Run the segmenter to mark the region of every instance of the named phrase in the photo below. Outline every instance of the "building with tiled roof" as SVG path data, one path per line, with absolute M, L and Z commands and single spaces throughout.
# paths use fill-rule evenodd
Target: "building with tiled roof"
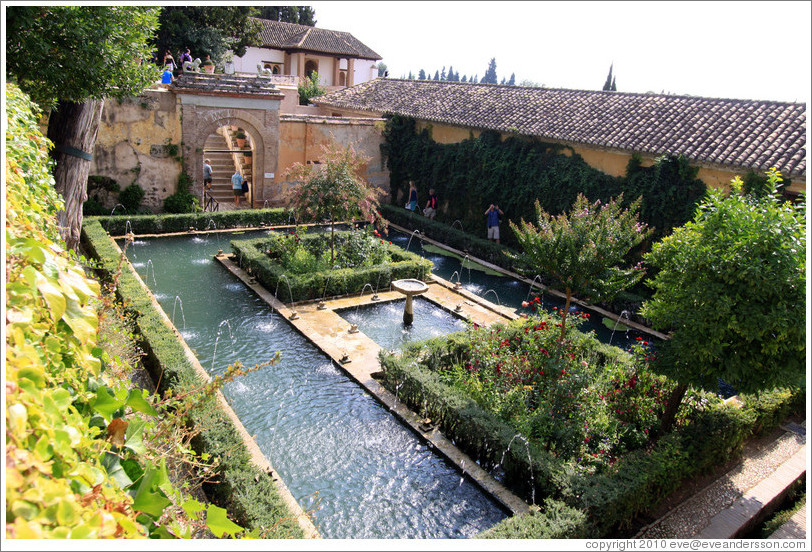
M 260 37 L 261 43 L 248 48 L 245 55 L 234 59 L 235 71 L 246 73 L 257 73 L 258 68 L 267 69 L 282 83 L 296 84 L 315 70 L 319 75 L 321 85 L 328 87 L 343 87 L 365 82 L 377 77 L 377 61 L 383 59 L 376 52 L 349 33 L 296 24 L 263 19 L 256 19 L 261 25 Z
M 623 175 L 630 155 L 637 153 L 648 163 L 666 153 L 683 155 L 700 168 L 699 177 L 709 185 L 726 186 L 734 175 L 752 171 L 760 173 L 776 166 L 789 183 L 787 192 L 805 191 L 806 165 L 806 103 L 706 98 L 689 96 L 539 88 L 438 81 L 421 81 L 380 78 L 315 98 L 314 103 L 336 114 L 373 115 L 397 114 L 414 118 L 423 125 L 431 124 L 434 139 L 443 142 L 459 141 L 486 129 L 509 134 L 517 134 L 569 145 L 591 165 L 609 174 Z

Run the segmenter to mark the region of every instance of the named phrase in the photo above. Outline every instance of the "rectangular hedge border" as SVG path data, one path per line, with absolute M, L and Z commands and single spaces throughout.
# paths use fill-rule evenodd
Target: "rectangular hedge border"
M 258 529 L 270 531 L 269 538 L 303 538 L 303 531 L 277 491 L 270 475 L 256 467 L 251 461 L 250 455 L 232 421 L 219 407 L 215 400 L 210 399 L 191 410 L 190 423 L 201 431 L 192 444 L 198 452 L 206 452 L 220 458 L 219 483 L 205 485 L 206 495 L 216 504 L 227 509 L 238 524 L 249 530 Z M 176 395 L 196 388 L 205 383 L 196 372 L 177 336 L 166 324 L 141 286 L 128 263 L 121 271 L 116 292 L 118 297 L 133 316 L 142 348 L 145 353 L 144 364 L 158 383 L 162 392 L 171 388 Z M 97 273 L 103 280 L 110 281 L 116 272 L 119 261 L 119 254 L 112 240 L 98 220 L 89 220 L 83 225 L 82 244 L 88 256 L 98 260 Z
M 277 262 L 270 258 L 266 252 L 274 242 L 273 238 L 264 237 L 231 242 L 231 247 L 238 263 L 242 268 L 248 270 L 268 291 L 279 292 L 279 300 L 288 303 L 320 299 L 325 297 L 349 295 L 361 292 L 367 283 L 381 289 L 387 288 L 393 280 L 409 278 L 426 279 L 430 273 L 432 266 L 431 261 L 391 244 L 385 244 L 394 262 L 373 267 L 354 269 L 349 268 L 303 274 L 287 274 Z M 302 242 L 329 239 L 329 234 L 302 235 Z M 335 234 L 347 234 L 350 232 L 342 231 Z M 289 293 L 285 293 L 290 285 Z M 283 276 L 286 283 L 282 284 Z
M 555 526 L 561 527 L 562 535 L 572 534 L 590 538 L 607 537 L 630 526 L 638 515 L 647 511 L 679 486 L 684 479 L 702 473 L 740 451 L 745 440 L 755 434 L 773 429 L 791 413 L 802 410 L 805 403 L 805 391 L 781 389 L 755 396 L 743 396 L 743 407 L 722 405 L 699 412 L 690 423 L 661 438 L 650 449 L 633 451 L 604 473 L 587 477 L 579 476 L 572 467 L 537 447 L 517 446 L 516 431 L 477 404 L 462 392 L 443 383 L 427 364 L 442 362 L 457 356 L 464 345 L 462 336 L 451 335 L 445 348 L 437 344 L 442 338 L 430 340 L 407 350 L 400 356 L 384 352 L 380 355 L 383 373 L 382 383 L 409 407 L 419 409 L 428 404 L 427 415 L 437 422 L 441 431 L 455 442 L 459 448 L 480 462 L 500 463 L 505 473 L 505 485 L 528 501 L 532 496 L 538 504 L 550 499 L 555 507 Z M 507 519 L 482 535 L 491 538 L 509 538 L 519 534 L 526 538 L 573 538 L 569 536 L 533 536 L 544 524 L 537 517 L 548 515 L 542 510 L 539 514 Z M 425 350 L 430 344 L 435 349 L 427 354 Z M 572 516 L 569 522 L 562 521 L 562 516 Z
M 238 228 L 245 227 L 256 227 L 262 225 L 286 225 L 290 219 L 289 210 L 278 208 L 273 209 L 259 209 L 177 214 L 149 215 L 124 215 L 85 217 L 86 222 L 98 221 L 110 236 L 123 236 L 126 232 L 130 231 L 137 235 L 187 232 L 191 228 L 198 231 L 212 230 L 212 222 L 216 225 L 216 229 Z

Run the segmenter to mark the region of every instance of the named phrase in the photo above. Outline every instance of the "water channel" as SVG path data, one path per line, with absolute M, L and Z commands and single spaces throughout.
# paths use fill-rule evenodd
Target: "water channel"
M 431 449 L 353 381 L 326 356 L 211 257 L 221 248 L 228 251 L 228 242 L 241 236 L 208 234 L 189 237 L 137 238 L 127 251 L 131 261 L 205 368 L 215 375 L 237 360 L 248 366 L 268 360 L 277 350 L 282 352 L 281 362 L 228 383 L 223 391 L 242 422 L 303 508 L 311 512 L 319 532 L 326 538 L 468 538 L 506 518 L 506 511 Z M 257 232 L 246 232 L 242 237 L 258 237 Z

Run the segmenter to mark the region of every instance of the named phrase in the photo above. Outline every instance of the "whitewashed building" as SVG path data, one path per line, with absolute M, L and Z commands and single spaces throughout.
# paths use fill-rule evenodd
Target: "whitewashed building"
M 280 84 L 297 85 L 301 79 L 315 71 L 319 76 L 319 84 L 329 90 L 351 86 L 377 78 L 377 63 L 382 57 L 348 33 L 290 23 L 261 19 L 257 19 L 261 24 L 261 45 L 249 47 L 243 57 L 233 57 L 233 70 L 238 73 L 257 73 L 259 68 L 269 70 L 274 76 L 273 80 Z

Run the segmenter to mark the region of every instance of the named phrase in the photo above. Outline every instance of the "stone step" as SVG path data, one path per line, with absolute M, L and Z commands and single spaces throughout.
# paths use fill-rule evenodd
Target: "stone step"
M 737 538 L 751 530 L 779 505 L 793 483 L 805 476 L 806 460 L 805 433 L 782 428 L 780 435 L 767 444 L 754 450 L 746 449 L 741 460 L 729 471 L 686 500 L 677 505 L 657 520 L 639 531 L 636 537 L 645 539 L 676 538 L 724 539 Z

